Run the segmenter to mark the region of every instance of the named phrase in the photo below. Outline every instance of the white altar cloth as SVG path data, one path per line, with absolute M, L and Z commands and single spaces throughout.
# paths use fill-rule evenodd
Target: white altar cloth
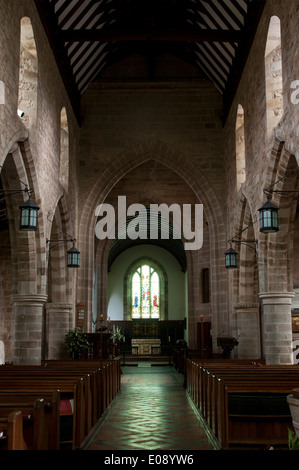
M 145 355 L 160 354 L 160 347 L 161 343 L 160 339 L 132 339 L 132 354 Z

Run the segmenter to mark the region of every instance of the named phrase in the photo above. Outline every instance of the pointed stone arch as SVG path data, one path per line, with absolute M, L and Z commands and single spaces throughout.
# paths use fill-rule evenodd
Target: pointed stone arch
M 179 175 L 195 194 L 199 202 L 203 204 L 211 236 L 210 242 L 211 278 L 211 290 L 223 291 L 223 295 L 220 301 L 220 296 L 213 296 L 211 303 L 211 308 L 214 312 L 214 319 L 215 331 L 217 331 L 217 323 L 222 318 L 227 321 L 226 281 L 227 277 L 224 262 L 224 257 L 220 256 L 226 249 L 225 238 L 225 229 L 221 207 L 212 186 L 204 176 L 201 171 L 184 156 L 173 151 L 164 143 L 153 141 L 149 141 L 139 144 L 114 160 L 112 165 L 108 167 L 91 189 L 83 206 L 79 226 L 79 237 L 82 262 L 78 282 L 78 298 L 84 298 L 88 313 L 92 311 L 92 303 L 93 293 L 92 289 L 95 263 L 95 251 L 97 255 L 97 261 L 103 270 L 99 274 L 101 291 L 99 295 L 103 300 L 103 304 L 98 306 L 98 312 L 105 311 L 106 301 L 107 265 L 111 240 L 105 241 L 101 248 L 101 255 L 95 247 L 95 211 L 97 206 L 105 201 L 109 193 L 116 183 L 127 173 L 138 166 L 149 160 L 157 161 Z M 192 311 L 196 308 L 198 285 L 197 289 L 188 289 L 189 300 L 189 306 Z M 187 256 L 190 279 L 193 272 L 194 254 L 188 251 Z M 89 318 L 86 325 L 89 329 L 93 319 Z
M 267 180 L 265 184 L 266 188 L 271 186 L 275 190 L 283 193 L 273 193 L 271 201 L 279 207 L 279 231 L 274 234 L 265 235 L 260 237 L 263 249 L 262 252 L 266 262 L 267 270 L 262 288 L 267 291 L 272 290 L 291 292 L 293 288 L 291 276 L 292 269 L 293 249 L 294 224 L 297 210 L 297 193 L 292 191 L 299 191 L 299 176 L 298 165 L 296 157 L 288 151 L 284 142 L 281 142 L 276 139 L 275 147 L 272 153 L 274 159 L 269 171 Z M 284 262 L 280 262 L 283 258 Z
M 299 191 L 299 176 L 297 158 L 287 150 L 285 143 L 275 139 L 275 143 L 272 153 L 273 161 L 265 184 L 266 188 L 273 184 L 272 188 L 284 193 L 273 193 L 271 201 L 280 208 L 279 213 L 279 231 L 276 233 L 260 235 L 259 250 L 260 291 L 263 346 L 266 362 L 270 364 L 292 364 L 292 334 L 291 311 L 294 297 L 292 273 L 293 269 L 293 263 L 294 231 L 297 207 L 296 193 L 286 191 Z M 272 348 L 274 343 L 276 347 Z
M 238 348 L 238 358 L 242 359 L 249 358 L 260 358 L 262 353 L 261 344 L 260 316 L 259 289 L 258 260 L 258 235 L 257 237 L 258 226 L 256 216 L 252 214 L 252 209 L 246 197 L 243 195 L 238 212 L 237 233 L 241 234 L 235 238 L 242 241 L 242 243 L 236 243 L 235 248 L 238 253 L 238 269 L 232 271 L 233 281 L 233 305 L 234 313 L 232 319 L 233 326 L 232 333 L 237 339 L 239 343 Z
M 48 359 L 60 359 L 65 357 L 66 353 L 64 346 L 64 337 L 67 332 L 75 326 L 75 299 L 73 293 L 76 277 L 76 272 L 67 267 L 67 250 L 71 248 L 71 244 L 63 241 L 73 237 L 72 233 L 74 229 L 73 224 L 70 218 L 69 202 L 66 195 L 62 195 L 58 200 L 53 209 L 53 214 L 48 214 L 48 220 L 47 229 L 48 233 L 47 254 L 47 291 L 48 301 L 46 305 L 45 348 L 45 357 Z
M 13 346 L 8 348 L 8 356 L 16 363 L 39 363 L 41 358 L 43 345 L 43 312 L 46 299 L 45 288 L 45 250 L 43 246 L 43 218 L 39 216 L 37 232 L 23 232 L 19 230 L 19 205 L 25 201 L 28 197 L 22 192 L 13 195 L 9 194 L 5 197 L 8 217 L 10 247 L 11 255 L 12 278 L 11 287 L 11 303 L 9 307 L 14 323 L 12 329 L 15 333 L 15 337 L 11 339 Z M 39 188 L 33 158 L 28 140 L 11 142 L 11 147 L 6 156 L 3 157 L 2 164 L 1 179 L 4 189 L 23 190 L 25 184 L 32 189 L 36 203 L 40 206 Z M 36 341 L 29 342 L 29 334 L 35 336 Z M 23 320 L 26 315 L 26 327 Z

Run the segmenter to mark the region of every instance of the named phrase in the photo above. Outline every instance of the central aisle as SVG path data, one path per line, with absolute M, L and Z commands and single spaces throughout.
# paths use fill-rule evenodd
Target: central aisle
M 171 367 L 149 367 L 145 364 L 141 367 L 122 367 L 121 391 L 116 401 L 87 450 L 213 450 L 213 446 L 205 433 L 191 404 L 188 399 L 183 383 L 183 376 Z

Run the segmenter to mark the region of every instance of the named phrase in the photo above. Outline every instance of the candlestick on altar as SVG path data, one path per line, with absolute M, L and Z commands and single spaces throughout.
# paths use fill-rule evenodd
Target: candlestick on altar
M 204 319 L 203 315 L 200 316 L 201 324 L 201 353 L 202 365 L 202 369 L 203 367 L 203 362 L 204 364 L 203 357 L 203 317 Z
M 100 314 L 100 340 L 101 348 L 100 355 L 101 363 L 101 367 L 102 369 L 103 361 L 103 330 L 102 326 L 103 318 L 103 314 Z

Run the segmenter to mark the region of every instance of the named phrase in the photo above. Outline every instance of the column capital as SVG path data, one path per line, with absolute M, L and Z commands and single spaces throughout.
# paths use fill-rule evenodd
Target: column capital
M 256 302 L 240 302 L 233 305 L 236 310 L 247 310 L 252 309 L 254 310 L 258 308 L 260 304 Z
M 39 304 L 40 305 L 44 305 L 47 301 L 48 297 L 47 295 L 39 294 L 13 294 L 11 297 L 12 302 L 16 305 L 35 305 Z
M 73 308 L 73 304 L 69 303 L 65 303 L 61 302 L 62 303 L 46 303 L 46 309 L 49 310 L 59 310 L 57 311 L 64 310 L 70 310 Z
M 295 292 L 264 292 L 258 294 L 260 299 L 261 299 L 263 305 L 280 304 L 292 304 L 292 300 L 295 296 Z

